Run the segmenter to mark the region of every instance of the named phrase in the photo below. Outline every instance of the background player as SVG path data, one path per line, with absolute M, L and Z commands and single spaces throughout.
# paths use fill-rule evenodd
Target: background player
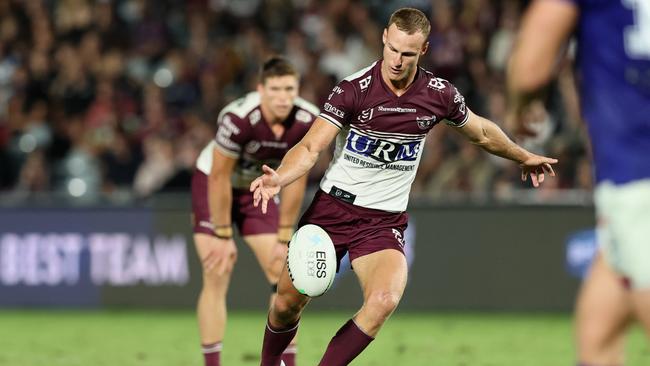
M 585 0 L 540 0 L 532 3 L 523 20 L 521 32 L 511 59 L 508 71 L 512 121 L 523 134 L 529 132 L 522 117 L 534 96 L 552 77 L 554 65 L 565 49 L 571 34 L 575 32 L 578 41 L 577 74 L 583 116 L 587 123 L 592 147 L 596 181 L 595 200 L 600 251 L 578 296 L 576 308 L 576 335 L 580 365 L 623 365 L 623 335 L 633 313 L 641 322 L 646 332 L 650 335 L 650 127 L 650 2 L 645 0 L 617 0 L 607 1 Z
M 535 187 L 543 180 L 545 171 L 554 176 L 551 166 L 556 160 L 532 154 L 513 143 L 495 124 L 474 114 L 467 108 L 463 97 L 453 85 L 418 67 L 419 58 L 427 51 L 430 24 L 425 14 L 416 9 L 404 8 L 393 13 L 383 34 L 383 59 L 343 80 L 334 88 L 319 117 L 305 137 L 286 155 L 277 171 L 265 166 L 264 175 L 256 179 L 251 185 L 256 205 L 261 202 L 263 212 L 281 188 L 304 176 L 313 165 L 319 154 L 338 135 L 334 158 L 310 207 L 301 219 L 300 225 L 311 223 L 323 227 L 331 237 L 336 247 L 338 259 L 347 252 L 363 290 L 364 302 L 359 312 L 340 329 L 331 341 L 319 365 L 347 365 L 374 339 L 382 325 L 398 305 L 406 284 L 407 264 L 403 252 L 403 238 L 407 220 L 406 208 L 411 184 L 415 176 L 426 134 L 439 122 L 444 121 L 475 144 L 494 154 L 516 161 L 521 165 L 523 178 L 530 176 Z M 280 356 L 297 330 L 301 312 L 310 299 L 294 289 L 285 268 L 280 278 L 278 294 L 272 306 L 263 344 L 261 366 L 276 366 L 280 364 Z
M 226 324 L 226 295 L 232 269 L 237 257 L 237 250 L 232 237 L 233 233 L 232 224 L 236 225 L 244 240 L 253 251 L 274 293 L 277 282 L 286 257 L 286 246 L 292 234 L 294 225 L 304 196 L 306 177 L 297 180 L 283 192 L 279 210 L 275 202 L 270 202 L 268 214 L 264 215 L 252 206 L 252 198 L 247 189 L 253 179 L 260 174 L 262 164 L 276 166 L 288 150 L 302 138 L 312 124 L 318 110 L 315 106 L 298 97 L 299 76 L 293 66 L 285 58 L 273 57 L 262 65 L 257 90 L 227 105 L 218 116 L 218 128 L 215 139 L 205 147 L 198 159 L 192 182 L 192 199 L 194 218 L 194 238 L 197 250 L 203 266 L 203 285 L 197 307 L 200 334 L 206 366 L 219 365 Z M 286 366 L 295 364 L 295 347 L 289 347 L 283 356 Z

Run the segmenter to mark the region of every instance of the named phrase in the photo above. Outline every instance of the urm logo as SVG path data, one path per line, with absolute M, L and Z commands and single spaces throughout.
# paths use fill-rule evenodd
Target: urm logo
M 352 152 L 375 159 L 381 162 L 388 163 L 399 161 L 412 161 L 416 160 L 420 147 L 420 141 L 416 141 L 403 144 L 383 140 L 358 134 L 351 130 L 347 138 L 346 149 Z

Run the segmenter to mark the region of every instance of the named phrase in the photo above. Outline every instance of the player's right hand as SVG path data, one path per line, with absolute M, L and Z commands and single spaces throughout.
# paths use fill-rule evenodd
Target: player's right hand
M 215 238 L 215 244 L 211 249 L 205 258 L 202 259 L 202 265 L 206 273 L 216 271 L 216 274 L 220 276 L 232 271 L 237 258 L 237 249 L 234 241 L 232 238 L 228 239 Z
M 280 192 L 281 187 L 280 182 L 280 178 L 276 171 L 264 164 L 262 167 L 264 174 L 253 181 L 250 186 L 250 192 L 253 192 L 253 200 L 254 207 L 258 207 L 261 200 L 262 205 L 261 209 L 263 213 L 267 213 L 268 201 Z

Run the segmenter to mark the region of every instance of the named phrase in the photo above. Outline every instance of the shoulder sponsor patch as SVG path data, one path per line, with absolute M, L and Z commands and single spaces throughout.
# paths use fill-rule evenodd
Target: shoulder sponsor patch
M 372 76 L 367 76 L 366 78 L 359 80 L 359 84 L 361 89 L 361 91 L 365 91 L 369 86 L 371 81 Z
M 435 77 L 431 78 L 427 86 L 432 89 L 434 89 L 439 91 L 443 90 L 446 87 L 443 81 L 444 79 L 443 79 Z
M 340 95 L 345 91 L 342 88 L 337 85 L 337 87 L 336 85 L 330 94 L 329 93 L 328 100 L 330 100 L 334 95 L 335 94 Z
M 339 109 L 335 107 L 329 103 L 325 103 L 324 107 L 325 111 L 326 111 L 340 118 L 345 118 L 345 113 Z

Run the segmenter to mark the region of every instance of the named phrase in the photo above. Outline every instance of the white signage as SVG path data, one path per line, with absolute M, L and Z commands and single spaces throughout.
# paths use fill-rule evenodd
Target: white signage
M 5 286 L 22 285 L 34 286 L 39 285 L 55 286 L 60 285 L 77 285 L 83 276 L 90 276 L 90 281 L 96 285 L 131 286 L 140 284 L 153 285 L 186 285 L 189 280 L 189 272 L 185 236 L 177 235 L 171 237 L 159 236 L 152 238 L 144 234 L 116 233 L 93 233 L 89 234 L 67 233 L 28 233 L 24 234 L 4 233 L 0 235 L 0 284 Z M 89 268 L 82 268 L 82 263 L 87 263 Z M 89 260 L 82 260 L 86 255 Z

